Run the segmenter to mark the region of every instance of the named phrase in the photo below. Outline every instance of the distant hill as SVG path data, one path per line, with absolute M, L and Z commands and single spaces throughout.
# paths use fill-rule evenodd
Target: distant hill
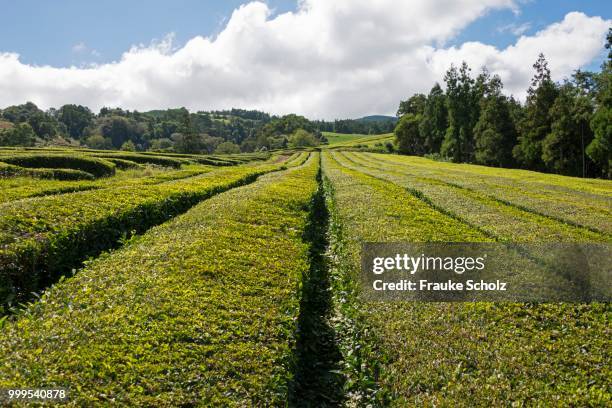
M 371 116 L 367 116 L 357 119 L 356 120 L 356 121 L 363 122 L 385 122 L 383 121 L 395 122 L 398 120 L 395 116 L 379 115 L 369 115 Z

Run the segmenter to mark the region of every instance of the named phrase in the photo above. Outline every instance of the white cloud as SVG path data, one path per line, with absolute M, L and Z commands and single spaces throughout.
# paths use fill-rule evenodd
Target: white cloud
M 527 31 L 530 29 L 531 25 L 529 22 L 524 22 L 526 23 L 520 24 L 512 23 L 504 26 L 498 27 L 497 31 L 501 33 L 508 32 L 512 33 L 513 35 L 518 36 L 522 35 Z
M 521 98 L 525 98 L 525 92 L 533 73 L 532 65 L 540 52 L 544 53 L 549 63 L 553 79 L 560 80 L 570 75 L 576 69 L 588 63 L 599 54 L 603 47 L 606 32 L 612 21 L 603 19 L 599 17 L 590 17 L 578 12 L 573 12 L 567 14 L 561 22 L 555 23 L 531 36 L 521 36 L 516 43 L 502 50 L 477 42 L 464 43 L 461 47 L 454 47 L 432 51 L 429 60 L 429 66 L 439 77 L 451 63 L 464 60 L 475 69 L 486 65 L 492 73 L 498 73 L 503 81 L 507 91 Z
M 215 37 L 195 37 L 179 48 L 173 46 L 172 35 L 152 44 L 134 46 L 115 62 L 84 68 L 61 68 L 27 65 L 20 62 L 17 54 L 0 52 L 0 106 L 32 101 L 43 107 L 59 106 L 65 103 L 85 104 L 95 109 L 105 106 L 119 106 L 138 110 L 182 106 L 192 109 L 217 109 L 233 107 L 255 108 L 277 113 L 297 112 L 315 118 L 354 117 L 371 113 L 393 113 L 399 100 L 415 92 L 426 92 L 436 80 L 440 81 L 449 64 L 466 59 L 474 68 L 486 63 L 492 72 L 501 74 L 511 92 L 520 93 L 528 85 L 532 70 L 531 65 L 541 50 L 546 54 L 555 77 L 559 78 L 590 62 L 601 50 L 609 21 L 579 13 L 569 13 L 563 20 L 529 37 L 521 36 L 514 45 L 502 50 L 479 42 L 466 43 L 458 47 L 445 48 L 444 44 L 469 24 L 493 9 L 506 8 L 517 10 L 517 3 L 510 0 L 422 0 L 409 2 L 398 0 L 301 0 L 297 11 L 274 16 L 265 3 L 251 2 L 235 10 L 222 31 Z
M 76 53 L 80 53 L 86 51 L 87 49 L 87 47 L 85 43 L 81 41 L 82 42 L 80 42 L 76 44 L 72 47 L 72 51 Z

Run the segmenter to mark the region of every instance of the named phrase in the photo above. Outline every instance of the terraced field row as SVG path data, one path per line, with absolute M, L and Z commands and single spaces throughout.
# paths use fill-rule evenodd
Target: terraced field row
M 84 259 L 116 246 L 121 240 L 135 233 L 140 233 L 185 211 L 200 201 L 215 194 L 252 181 L 262 174 L 280 169 L 286 165 L 282 161 L 277 163 L 248 164 L 232 167 L 225 167 L 197 176 L 153 184 L 140 183 L 120 185 L 99 189 L 40 197 L 0 204 L 0 299 L 3 304 L 13 303 L 21 297 L 52 282 L 59 276 L 68 272 Z M 297 165 L 307 157 L 307 152 L 291 158 L 287 165 Z
M 480 166 L 436 162 L 416 157 L 367 154 L 346 154 L 363 165 L 374 166 L 384 170 L 400 171 L 412 182 L 431 184 L 435 183 L 449 187 L 454 187 L 455 194 L 462 194 L 462 189 L 519 209 L 548 217 L 564 223 L 582 227 L 605 234 L 609 238 L 612 231 L 612 188 L 608 180 L 582 179 L 551 175 L 521 170 L 498 169 Z
M 25 198 L 133 184 L 151 184 L 198 175 L 220 166 L 236 165 L 284 156 L 279 154 L 271 155 L 262 153 L 224 156 L 179 155 L 163 156 L 155 154 L 87 150 L 29 149 L 0 148 L 0 203 Z
M 0 178 L 0 203 L 27 198 L 104 188 L 129 184 L 154 184 L 172 180 L 190 177 L 205 173 L 215 168 L 211 166 L 199 165 L 186 165 L 179 169 L 170 170 L 163 168 L 157 168 L 153 167 L 136 169 L 120 170 L 112 177 L 93 180 L 83 180 L 67 181 L 52 179 L 41 179 L 29 177 L 22 177 Z
M 308 269 L 309 243 L 303 240 L 313 197 L 317 189 L 318 154 L 312 154 L 305 163 L 291 169 L 268 174 L 249 185 L 233 189 L 202 202 L 184 214 L 147 232 L 113 253 L 98 258 L 70 279 L 55 285 L 15 320 L 7 323 L 0 333 L 0 349 L 4 350 L 0 363 L 0 387 L 6 388 L 34 384 L 40 387 L 70 386 L 68 405 L 116 404 L 134 406 L 268 406 L 285 405 L 292 377 L 301 280 Z M 237 175 L 239 167 L 227 170 L 235 172 L 214 177 L 225 182 L 269 169 L 270 165 L 249 167 Z
M 609 304 L 560 304 L 365 302 L 360 298 L 359 275 L 361 243 L 366 242 L 476 242 L 506 238 L 523 240 L 554 236 L 563 239 L 594 239 L 610 242 L 606 234 L 557 222 L 540 223 L 541 219 L 528 219 L 529 214 L 498 208 L 478 195 L 464 195 L 436 189 L 447 185 L 416 180 L 424 169 L 392 165 L 405 159 L 338 153 L 323 156 L 323 167 L 331 217 L 331 235 L 330 254 L 334 262 L 331 269 L 335 302 L 339 315 L 336 325 L 344 358 L 350 397 L 355 401 L 368 400 L 381 405 L 492 406 L 515 402 L 519 405 L 547 401 L 579 406 L 609 404 L 608 380 L 611 374 L 608 364 L 610 347 L 609 324 L 612 312 Z M 465 211 L 459 212 L 461 205 L 471 208 L 475 203 L 487 217 L 498 220 L 491 225 Z M 520 231 L 531 223 L 536 232 L 529 238 Z M 496 225 L 513 223 L 512 218 L 521 223 L 517 226 Z
M 551 203 L 560 204 L 551 198 L 537 200 L 533 198 L 532 209 L 497 198 L 493 192 L 484 189 L 466 188 L 448 181 L 453 174 L 438 178 L 423 176 L 418 168 L 414 169 L 409 165 L 397 165 L 384 158 L 368 156 L 357 153 L 338 153 L 336 158 L 345 166 L 397 185 L 441 211 L 474 227 L 493 239 L 499 241 L 526 242 L 534 241 L 549 242 L 603 242 L 612 240 L 612 235 L 589 226 L 578 224 L 578 217 L 574 215 L 573 220 L 565 220 L 562 213 L 551 207 Z M 611 209 L 606 207 L 606 198 L 584 200 L 580 197 L 574 198 L 576 206 L 582 206 L 579 211 L 588 212 L 585 216 L 591 225 L 605 230 L 605 221 Z M 468 179 L 464 184 L 483 183 L 481 179 L 474 181 Z M 498 182 L 497 187 L 502 190 L 505 186 Z M 523 197 L 531 194 L 527 191 L 523 191 Z

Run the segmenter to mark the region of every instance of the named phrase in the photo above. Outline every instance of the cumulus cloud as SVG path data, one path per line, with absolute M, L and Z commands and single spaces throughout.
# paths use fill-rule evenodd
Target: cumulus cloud
M 572 12 L 567 14 L 561 22 L 555 23 L 531 36 L 521 36 L 516 43 L 502 50 L 477 42 L 469 42 L 457 47 L 445 49 L 432 50 L 429 60 L 430 69 L 440 76 L 450 64 L 465 60 L 470 65 L 475 68 L 487 66 L 492 73 L 497 73 L 502 79 L 508 92 L 521 98 L 525 98 L 525 92 L 533 73 L 532 63 L 536 60 L 539 53 L 543 52 L 548 60 L 554 80 L 560 80 L 570 75 L 576 69 L 588 63 L 599 54 L 603 47 L 605 34 L 612 21 L 596 17 L 589 17 L 579 12 Z
M 59 106 L 65 103 L 81 103 L 97 109 L 103 106 L 115 106 L 143 110 L 168 107 L 185 106 L 191 109 L 255 108 L 277 113 L 297 112 L 315 118 L 357 117 L 368 113 L 393 113 L 399 100 L 414 92 L 426 92 L 435 80 L 439 81 L 450 64 L 466 60 L 475 68 L 486 64 L 492 72 L 500 74 L 510 92 L 520 94 L 528 84 L 532 73 L 531 63 L 540 51 L 545 52 L 556 79 L 568 75 L 573 70 L 588 63 L 601 51 L 610 21 L 571 12 L 561 21 L 531 36 L 521 36 L 514 45 L 501 50 L 479 42 L 471 42 L 449 48 L 444 45 L 469 24 L 494 9 L 506 8 L 517 11 L 517 3 L 511 0 L 421 0 L 408 2 L 396 0 L 300 0 L 297 11 L 274 15 L 264 2 L 251 2 L 235 10 L 217 37 L 195 37 L 181 47 L 175 47 L 172 35 L 149 45 L 134 46 L 117 61 L 85 68 L 61 68 L 23 64 L 15 53 L 0 53 L 0 107 L 31 100 L 42 107 Z

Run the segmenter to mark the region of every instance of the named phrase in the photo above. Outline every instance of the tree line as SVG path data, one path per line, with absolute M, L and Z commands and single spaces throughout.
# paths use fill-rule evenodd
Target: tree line
M 380 117 L 380 119 L 375 117 L 373 118 L 349 119 L 337 119 L 333 121 L 315 121 L 315 125 L 319 131 L 323 131 L 346 134 L 381 134 L 393 132 L 397 120 L 392 117 Z
M 395 121 L 390 119 L 365 121 L 355 120 L 313 121 L 295 114 L 275 116 L 260 111 L 239 109 L 190 112 L 185 108 L 158 110 L 143 112 L 104 107 L 96 115 L 87 106 L 68 104 L 57 109 L 41 110 L 32 101 L 21 105 L 10 106 L 0 111 L 0 146 L 83 146 L 95 149 L 119 149 L 137 151 L 147 150 L 186 153 L 232 153 L 309 146 L 327 143 L 321 131 L 334 131 L 340 133 L 368 133 L 391 132 Z
M 606 48 L 609 52 L 600 72 L 575 71 L 571 78 L 559 83 L 553 82 L 545 56 L 541 53 L 534 65 L 535 72 L 524 103 L 503 94 L 503 84 L 499 76 L 490 74 L 485 67 L 475 78 L 470 68 L 464 61 L 460 67 L 451 66 L 444 76 L 445 90 L 436 82 L 428 95 L 416 94 L 400 103 L 397 114 L 400 119 L 395 129 L 397 148 L 400 153 L 432 157 L 438 159 L 503 167 L 513 167 L 581 177 L 611 177 L 612 159 L 612 27 L 608 32 Z
M 305 144 L 315 145 L 325 141 L 315 125 L 305 118 L 297 115 L 273 116 L 263 112 L 238 109 L 204 112 L 190 112 L 185 108 L 141 112 L 104 107 L 96 115 L 86 106 L 67 104 L 58 109 L 40 110 L 32 101 L 21 105 L 10 106 L 0 111 L 0 146 L 83 146 L 95 149 L 118 149 L 140 151 L 148 150 L 187 153 L 233 153 L 301 146 Z

